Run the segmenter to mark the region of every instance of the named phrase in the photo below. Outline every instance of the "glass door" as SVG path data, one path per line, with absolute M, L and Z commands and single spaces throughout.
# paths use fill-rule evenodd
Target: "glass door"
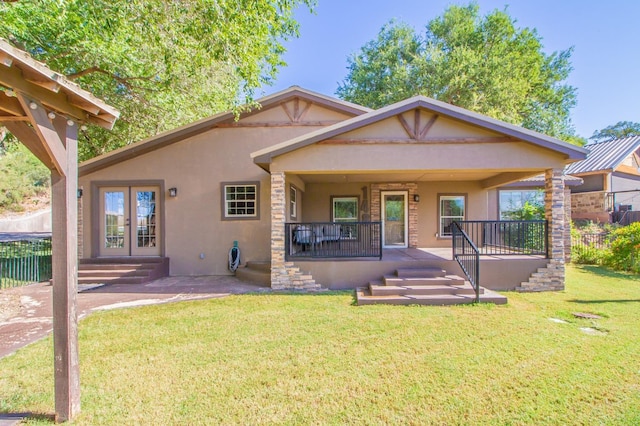
M 407 205 L 408 192 L 404 191 L 387 191 L 381 193 L 382 203 L 382 215 L 383 241 L 383 248 L 408 248 L 408 203 Z
M 102 187 L 100 191 L 100 209 L 101 213 L 100 228 L 100 256 L 160 256 L 159 223 L 159 211 L 158 207 L 159 193 L 159 187 Z
M 129 213 L 129 188 L 100 188 L 100 210 L 101 214 L 100 227 L 100 255 L 105 256 L 127 256 L 131 253 L 129 249 L 130 243 L 130 237 L 129 228 L 130 224 Z

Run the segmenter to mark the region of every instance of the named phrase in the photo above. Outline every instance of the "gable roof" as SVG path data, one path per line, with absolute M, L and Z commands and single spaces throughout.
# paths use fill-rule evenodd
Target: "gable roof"
M 267 170 L 272 159 L 278 156 L 333 137 L 418 108 L 423 108 L 441 115 L 484 128 L 562 153 L 572 160 L 581 160 L 585 158 L 587 151 L 582 148 L 530 130 L 504 122 L 449 104 L 419 95 L 344 121 L 253 153 L 251 155 L 255 163 Z
M 614 171 L 627 157 L 640 148 L 640 136 L 633 136 L 625 138 L 616 139 L 609 141 L 593 143 L 584 146 L 588 151 L 586 159 L 569 165 L 565 170 L 565 174 L 573 174 L 590 173 L 600 171 Z
M 27 53 L 11 45 L 4 39 L 0 38 L 0 84 L 4 89 L 6 96 L 0 97 L 0 112 L 2 117 L 8 117 L 5 114 L 21 117 L 25 116 L 22 105 L 13 98 L 12 92 L 19 92 L 38 99 L 47 109 L 74 119 L 81 122 L 89 122 L 110 130 L 119 116 L 118 111 L 68 79 L 63 75 L 52 70 L 44 64 L 34 59 Z
M 177 128 L 159 134 L 88 160 L 79 165 L 79 175 L 82 176 L 123 161 L 131 159 L 202 133 L 212 129 L 221 124 L 234 122 L 237 118 L 233 111 L 226 111 Z M 300 98 L 334 111 L 356 116 L 373 111 L 369 108 L 333 98 L 296 86 L 292 87 L 262 98 L 255 101 L 261 106 L 240 114 L 239 120 L 258 113 L 268 108 L 295 98 Z

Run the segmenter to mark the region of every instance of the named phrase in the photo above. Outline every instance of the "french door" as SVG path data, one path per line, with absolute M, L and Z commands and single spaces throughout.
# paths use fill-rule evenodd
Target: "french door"
M 127 186 L 123 187 L 100 187 L 100 256 L 160 256 L 160 209 L 159 203 L 160 188 L 155 186 Z
M 382 205 L 382 216 L 383 248 L 408 248 L 408 191 L 384 191 L 381 193 Z

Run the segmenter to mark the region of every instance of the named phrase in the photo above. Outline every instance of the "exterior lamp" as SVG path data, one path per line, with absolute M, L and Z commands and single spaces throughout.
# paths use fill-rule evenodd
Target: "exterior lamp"
M 420 200 L 420 198 L 419 194 L 414 194 L 413 198 L 414 202 L 418 203 Z
M 177 188 L 175 187 L 173 187 L 169 189 L 169 196 L 172 197 L 176 197 L 177 195 Z

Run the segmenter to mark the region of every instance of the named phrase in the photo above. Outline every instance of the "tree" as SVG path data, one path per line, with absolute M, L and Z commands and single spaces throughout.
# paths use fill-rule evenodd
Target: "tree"
M 358 53 L 349 58 L 348 75 L 336 92 L 341 98 L 373 108 L 377 108 L 413 95 L 421 94 L 556 137 L 576 140 L 569 113 L 576 103 L 576 89 L 564 83 L 572 68 L 570 64 L 571 49 L 546 55 L 543 51 L 542 39 L 535 30 L 516 28 L 514 20 L 504 11 L 494 11 L 484 17 L 480 17 L 478 4 L 473 3 L 465 7 L 450 6 L 442 16 L 428 22 L 424 36 L 419 34 L 406 25 L 392 21 L 382 28 L 376 39 L 366 43 Z
M 120 110 L 122 115 L 111 133 L 90 127 L 84 134 L 85 139 L 80 145 L 82 160 L 231 107 L 239 112 L 242 105 L 251 103 L 256 89 L 273 81 L 279 67 L 283 65 L 284 41 L 298 35 L 298 25 L 292 13 L 299 5 L 313 6 L 314 0 L 274 0 L 269 2 L 250 0 L 119 1 L 107 0 L 36 0 L 11 3 L 0 2 L 0 35 Z
M 600 130 L 596 130 L 589 139 L 595 142 L 601 142 L 633 136 L 640 135 L 640 123 L 627 121 L 621 121 L 617 123 Z

